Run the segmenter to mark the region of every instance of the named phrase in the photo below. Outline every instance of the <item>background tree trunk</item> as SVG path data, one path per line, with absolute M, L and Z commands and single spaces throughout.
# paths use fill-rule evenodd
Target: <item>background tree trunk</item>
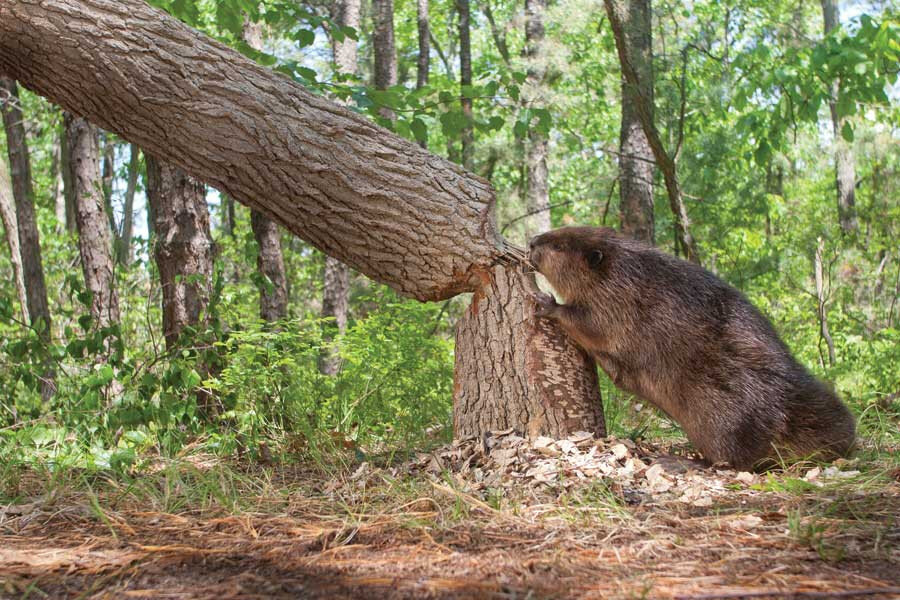
M 624 42 L 637 78 L 637 91 L 623 78 L 621 89 L 622 103 L 619 168 L 620 208 L 621 230 L 628 236 L 654 244 L 653 153 L 637 112 L 636 107 L 643 97 L 653 118 L 654 97 L 653 86 L 651 13 L 649 0 L 624 0 L 627 19 L 624 23 Z
M 456 5 L 459 16 L 458 28 L 459 32 L 460 55 L 460 84 L 464 87 L 472 85 L 471 46 L 470 35 L 470 5 L 469 0 L 456 0 Z M 473 99 L 462 93 L 461 98 L 462 113 L 466 121 L 461 132 L 461 163 L 468 171 L 473 169 L 474 159 Z
M 261 318 L 269 323 L 287 317 L 287 282 L 281 242 L 281 233 L 276 223 L 257 210 L 251 208 L 251 227 L 258 247 L 257 260 L 258 274 L 261 280 L 258 286 L 260 297 L 259 302 Z M 252 21 L 246 16 L 243 27 L 243 39 L 250 47 L 261 51 L 263 47 L 262 25 Z
M 529 296 L 538 290 L 533 277 L 523 268 L 499 266 L 492 271 L 490 282 L 475 292 L 472 303 L 457 325 L 454 400 L 454 432 L 457 437 L 480 435 L 488 431 L 512 428 L 526 436 L 563 437 L 576 431 L 589 431 L 599 436 L 606 435 L 595 364 L 564 334 L 548 320 L 533 317 L 534 306 Z
M 61 162 L 60 169 L 62 178 L 65 209 L 65 226 L 67 231 L 71 233 L 77 230 L 75 211 L 75 198 L 74 183 L 72 179 L 71 157 L 69 155 L 69 146 L 66 134 L 65 123 L 62 123 L 60 138 L 61 150 Z
M 484 180 L 372 124 L 363 117 L 318 96 L 192 30 L 139 0 L 71 0 L 50 5 L 34 0 L 0 4 L 0 69 L 14 74 L 32 88 L 69 109 L 80 111 L 109 130 L 176 164 L 271 217 L 318 248 L 408 296 L 433 301 L 471 290 L 495 309 L 483 314 L 480 301 L 471 311 L 479 319 L 460 332 L 461 354 L 474 352 L 469 361 L 485 360 L 483 343 L 490 341 L 489 361 L 507 361 L 492 374 L 500 379 L 485 386 L 471 379 L 478 374 L 461 359 L 455 385 L 468 391 L 458 417 L 479 406 L 499 405 L 505 400 L 493 391 L 516 388 L 516 381 L 533 381 L 524 361 L 512 362 L 503 356 L 525 352 L 534 364 L 543 364 L 547 387 L 564 385 L 557 380 L 588 382 L 583 386 L 565 385 L 572 395 L 564 399 L 568 406 L 589 406 L 599 414 L 598 389 L 590 384 L 596 371 L 572 345 L 552 347 L 526 330 L 533 307 L 522 287 L 502 281 L 503 270 L 495 267 L 499 260 L 518 260 L 496 230 L 493 190 Z M 172 217 L 156 214 L 154 230 L 161 243 L 184 237 L 165 222 L 180 223 Z M 519 387 L 518 396 L 539 406 L 548 396 L 530 398 L 544 387 Z M 586 419 L 577 429 L 594 429 L 597 420 Z M 543 323 L 550 336 L 564 335 L 551 324 Z M 502 290 L 509 296 L 498 302 L 496 290 Z M 476 326 L 485 328 L 470 344 Z M 513 330 L 512 337 L 498 333 Z
M 846 119 L 838 114 L 837 105 L 837 100 L 840 90 L 840 82 L 835 82 L 832 87 L 832 99 L 829 103 L 833 129 L 835 151 L 835 181 L 839 222 L 843 234 L 855 234 L 859 232 L 859 227 L 855 204 L 855 184 L 856 180 L 855 161 L 852 149 L 843 137 L 842 132 Z M 840 19 L 839 8 L 836 0 L 821 0 L 824 24 L 824 31 L 826 35 L 840 25 Z
M 551 228 L 548 170 L 547 166 L 548 146 L 547 136 L 535 127 L 529 127 L 525 156 L 526 160 L 526 212 L 531 214 L 525 220 L 526 239 Z M 543 20 L 546 9 L 546 0 L 525 0 L 525 36 L 526 42 L 524 54 L 528 64 L 527 71 L 528 97 L 526 101 L 529 108 L 540 107 L 540 98 L 546 74 L 546 68 L 541 52 L 545 31 Z
M 105 212 L 105 195 L 101 185 L 99 130 L 84 119 L 65 112 L 64 120 L 76 201 L 76 219 L 79 238 L 79 251 L 86 288 L 92 293 L 91 313 L 95 326 L 106 327 L 119 321 L 119 308 L 114 279 L 114 269 L 111 234 Z
M 104 211 L 108 220 L 110 231 L 113 239 L 116 241 L 113 246 L 118 247 L 117 239 L 119 234 L 112 203 L 113 197 L 113 186 L 116 175 L 115 170 L 115 151 L 116 145 L 110 134 L 101 133 L 102 145 L 102 197 L 104 201 Z
M 208 304 L 213 276 L 212 242 L 209 225 L 209 215 L 205 197 L 205 186 L 179 169 L 145 153 L 147 176 L 147 201 L 153 208 L 155 240 L 154 255 L 160 275 L 163 299 L 163 329 L 167 348 L 174 348 L 184 327 L 197 325 Z
M 633 105 L 654 156 L 657 165 L 662 172 L 674 221 L 676 249 L 680 247 L 686 258 L 691 261 L 699 264 L 700 259 L 695 241 L 690 231 L 690 222 L 678 180 L 675 160 L 666 151 L 654 123 L 651 99 L 644 97 L 640 90 L 640 79 L 630 56 L 628 44 L 626 40 L 626 26 L 629 16 L 625 0 L 603 0 L 614 36 L 624 80 L 632 92 L 634 101 Z
M 128 178 L 124 202 L 122 232 L 118 249 L 117 257 L 119 264 L 127 266 L 132 262 L 132 249 L 134 206 L 134 202 L 140 170 L 140 147 L 130 144 L 130 159 L 128 171 Z
M 323 271 L 323 291 L 321 316 L 326 319 L 333 319 L 337 332 L 341 334 L 345 332 L 348 319 L 350 280 L 350 269 L 339 260 L 327 254 Z M 392 58 L 394 51 L 393 28 L 393 6 L 391 2 L 388 24 L 389 29 L 390 52 L 380 45 L 387 42 L 385 33 L 377 30 L 385 24 L 378 21 L 384 17 L 378 12 L 386 10 L 384 6 L 373 7 L 376 22 L 375 59 L 375 80 L 385 76 L 389 81 L 392 68 L 394 81 L 396 80 L 396 61 Z M 333 41 L 333 55 L 337 72 L 344 75 L 355 75 L 358 67 L 357 41 L 346 36 L 341 42 Z M 360 0 L 342 0 L 339 4 L 337 18 L 340 25 L 360 30 Z M 321 355 L 319 364 L 321 372 L 328 375 L 335 375 L 339 369 L 339 359 L 331 350 L 326 348 Z M 323 340 L 329 344 L 334 337 L 327 330 Z M 387 59 L 389 64 L 378 65 Z
M 428 0 L 417 0 L 417 18 L 418 40 L 417 72 L 416 89 L 420 89 L 429 83 L 430 54 L 430 45 L 429 4 Z M 423 140 L 418 143 L 423 148 L 427 148 L 427 140 Z
M 373 36 L 374 72 L 374 87 L 379 90 L 384 90 L 397 84 L 397 61 L 393 22 L 394 14 L 393 0 L 372 0 L 373 19 L 374 29 Z M 379 114 L 388 119 L 395 119 L 395 114 L 390 108 L 382 107 Z M 339 69 L 343 72 L 344 66 L 339 64 Z
M 51 176 L 54 182 L 53 191 L 53 196 L 54 212 L 57 224 L 56 228 L 57 234 L 65 231 L 66 223 L 65 186 L 63 174 L 63 155 L 62 144 L 66 142 L 60 128 L 60 132 L 55 141 L 52 150 Z
M 10 259 L 13 270 L 15 285 L 22 315 L 22 319 L 25 324 L 30 322 L 25 281 L 24 277 L 17 222 L 12 186 L 5 159 L 0 156 L 0 214 L 7 238 L 7 245 L 10 251 Z
M 34 195 L 29 154 L 23 117 L 19 101 L 18 88 L 15 80 L 0 75 L 0 105 L 6 137 L 14 202 L 16 207 L 16 216 L 20 249 L 26 292 L 27 307 L 31 325 L 36 328 L 44 342 L 49 344 L 52 338 L 51 320 L 42 263 L 40 244 L 34 205 Z M 42 385 L 42 397 L 47 400 L 55 391 L 55 375 L 48 366 Z

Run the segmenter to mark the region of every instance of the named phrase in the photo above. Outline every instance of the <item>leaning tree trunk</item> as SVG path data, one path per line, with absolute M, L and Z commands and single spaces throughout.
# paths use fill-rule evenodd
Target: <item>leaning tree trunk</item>
M 482 429 L 513 427 L 534 432 L 524 411 L 503 411 L 502 406 L 525 405 L 529 416 L 541 414 L 550 395 L 514 382 L 534 380 L 536 370 L 520 371 L 545 364 L 546 386 L 559 385 L 559 379 L 589 381 L 593 370 L 573 346 L 550 345 L 527 329 L 532 308 L 521 275 L 508 276 L 494 268 L 510 251 L 496 230 L 494 194 L 486 181 L 343 108 L 262 67 L 138 0 L 69 0 L 48 4 L 39 0 L 0 3 L 0 71 L 11 73 L 31 88 L 180 167 L 263 212 L 316 247 L 409 297 L 433 301 L 465 292 L 476 292 L 472 313 L 479 319 L 460 334 L 461 351 L 475 361 L 504 366 L 491 373 L 499 380 L 475 386 L 475 371 L 459 365 L 456 388 L 474 390 L 475 397 L 466 396 L 467 414 L 477 407 L 491 407 L 491 418 L 478 417 Z M 596 386 L 568 386 L 568 415 L 587 414 L 599 410 Z M 594 429 L 597 419 L 567 420 L 571 429 Z M 524 352 L 533 360 L 510 362 L 509 355 Z M 550 324 L 541 324 L 551 336 L 563 335 Z M 475 340 L 468 343 L 466 331 L 475 333 L 476 327 L 483 329 Z
M 0 105 L 6 137 L 17 223 L 20 248 L 26 291 L 28 313 L 42 340 L 48 345 L 52 339 L 51 322 L 42 262 L 39 236 L 34 205 L 34 195 L 29 154 L 23 117 L 19 101 L 18 88 L 15 80 L 0 75 Z M 48 399 L 55 392 L 55 377 L 49 365 L 43 376 L 42 397 Z M 5 71 L 0 66 L 0 74 Z
M 526 210 L 529 215 L 525 221 L 525 231 L 528 238 L 536 234 L 549 230 L 551 226 L 547 159 L 549 146 L 546 134 L 532 126 L 525 141 L 526 199 Z M 545 29 L 543 20 L 546 9 L 546 0 L 525 0 L 525 37 L 526 41 L 524 56 L 528 62 L 527 77 L 527 100 L 528 108 L 538 108 L 547 68 L 541 55 L 541 47 L 544 41 Z
M 858 233 L 859 229 L 855 204 L 855 183 L 856 179 L 855 162 L 852 149 L 843 137 L 842 133 L 846 120 L 838 111 L 837 100 L 840 90 L 840 82 L 835 82 L 832 87 L 832 99 L 829 104 L 833 128 L 835 152 L 835 182 L 839 222 L 843 234 L 853 234 Z M 824 24 L 824 31 L 826 35 L 840 24 L 839 8 L 836 0 L 821 0 Z
M 155 239 L 154 256 L 160 275 L 162 289 L 163 331 L 168 350 L 176 347 L 184 327 L 197 325 L 204 314 L 210 297 L 213 274 L 213 246 L 209 225 L 209 215 L 205 197 L 205 186 L 188 175 L 179 168 L 161 161 L 149 154 L 145 154 L 147 175 L 147 198 L 153 214 Z
M 112 253 L 112 237 L 105 209 L 105 193 L 101 186 L 99 130 L 86 120 L 66 112 L 64 118 L 72 181 L 74 185 L 79 251 L 86 288 L 92 293 L 90 312 L 95 326 L 102 328 L 119 322 L 119 307 L 114 278 L 114 263 Z
M 7 243 L 10 253 L 10 260 L 13 270 L 14 281 L 24 324 L 29 322 L 27 295 L 23 269 L 18 230 L 12 186 L 5 159 L 0 156 L 0 216 L 6 233 Z
M 279 321 L 287 316 L 287 282 L 281 242 L 281 233 L 277 224 L 258 210 L 251 209 L 251 228 L 258 246 L 257 259 L 257 267 L 260 280 L 258 285 L 260 297 L 259 301 L 260 317 L 267 322 Z M 254 50 L 263 50 L 262 24 L 252 22 L 246 15 L 242 31 L 244 40 Z
M 653 153 L 647 136 L 643 129 L 636 107 L 644 99 L 653 116 L 653 96 L 652 39 L 650 0 L 625 0 L 627 19 L 624 23 L 624 42 L 638 81 L 636 89 L 624 77 L 621 86 L 621 107 L 620 154 L 619 160 L 620 218 L 622 233 L 651 244 L 654 240 L 653 186 Z

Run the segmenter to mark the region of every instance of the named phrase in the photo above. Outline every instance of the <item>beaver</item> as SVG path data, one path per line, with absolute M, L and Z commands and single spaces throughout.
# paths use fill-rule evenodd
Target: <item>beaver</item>
M 529 244 L 529 260 L 556 290 L 564 304 L 559 304 L 548 293 L 535 296 L 537 317 L 555 319 L 573 340 L 591 355 L 617 386 L 655 405 L 681 426 L 692 443 L 710 463 L 728 463 L 739 469 L 766 468 L 786 459 L 806 458 L 831 459 L 849 453 L 855 441 L 855 420 L 836 394 L 795 359 L 770 322 L 742 293 L 703 268 L 626 237 L 608 228 L 566 227 L 535 236 Z

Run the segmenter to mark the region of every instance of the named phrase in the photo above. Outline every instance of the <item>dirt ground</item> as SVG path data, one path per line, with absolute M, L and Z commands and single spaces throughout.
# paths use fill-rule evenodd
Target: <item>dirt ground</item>
M 207 488 L 210 478 L 173 480 L 172 472 L 149 476 L 128 485 L 107 482 L 67 493 L 69 487 L 0 509 L 0 595 L 4 598 L 613 598 L 900 598 L 900 486 L 894 473 L 884 479 L 816 486 L 808 472 L 749 477 L 710 469 L 699 477 L 738 479 L 710 502 L 686 502 L 649 492 L 632 481 L 629 487 L 575 478 L 575 483 L 555 486 L 524 481 L 510 487 L 481 488 L 463 471 L 450 465 L 439 477 L 417 470 L 420 462 L 397 468 L 362 468 L 326 475 L 278 468 L 240 478 L 240 484 Z M 228 494 L 255 499 L 236 508 Z M 208 472 L 224 482 L 230 472 L 213 468 Z

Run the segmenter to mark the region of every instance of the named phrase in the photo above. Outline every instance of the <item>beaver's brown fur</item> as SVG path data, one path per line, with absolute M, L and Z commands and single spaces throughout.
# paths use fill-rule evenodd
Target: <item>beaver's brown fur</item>
M 564 304 L 557 304 L 549 294 L 538 297 L 538 315 L 557 320 L 566 332 L 600 364 L 616 385 L 656 405 L 677 422 L 709 462 L 727 462 L 740 469 L 758 466 L 767 459 L 814 457 L 833 458 L 847 453 L 855 442 L 855 418 L 833 392 L 797 362 L 768 320 L 737 290 L 700 267 L 623 236 L 608 228 L 568 227 L 538 235 L 530 242 L 530 259 L 560 295 Z

